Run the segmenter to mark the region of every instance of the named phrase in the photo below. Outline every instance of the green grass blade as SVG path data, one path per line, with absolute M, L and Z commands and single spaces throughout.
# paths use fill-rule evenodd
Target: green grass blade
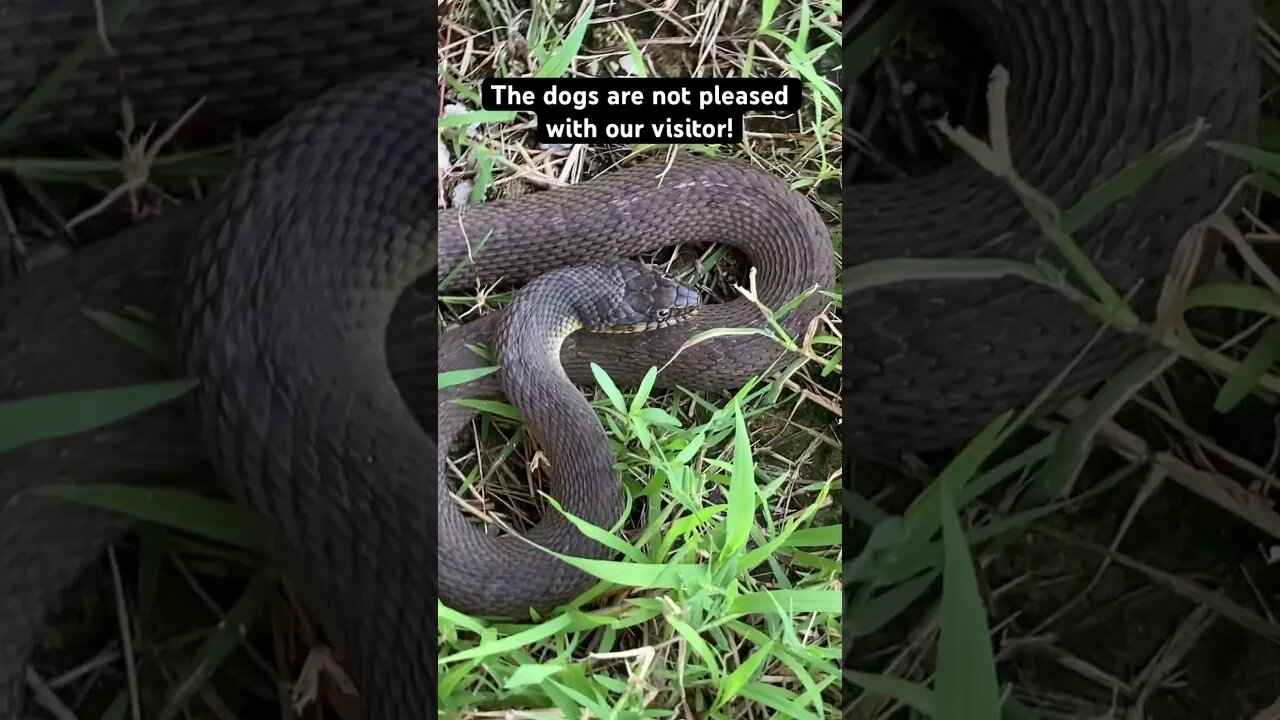
M 822 613 L 841 614 L 843 598 L 838 590 L 802 589 L 781 589 L 743 594 L 735 598 L 728 609 L 728 614 L 762 614 L 782 612 L 787 614 Z
M 511 404 L 500 401 L 465 399 L 456 399 L 451 401 L 455 404 L 508 419 L 518 421 L 522 418 L 518 410 Z
M 854 83 L 872 66 L 881 53 L 897 39 L 917 17 L 922 9 L 922 4 L 917 2 L 895 2 L 890 5 L 888 10 L 870 27 L 844 46 L 845 66 L 850 78 L 845 83 Z
M 1056 279 L 1045 274 L 1043 269 L 1033 264 L 993 258 L 948 259 L 901 258 L 870 261 L 844 270 L 842 279 L 845 293 L 852 294 L 904 282 L 946 280 L 994 280 L 1010 277 L 1017 277 L 1040 285 L 1055 286 L 1059 284 Z
M 651 366 L 647 371 L 636 391 L 631 403 L 627 410 L 630 414 L 635 415 L 639 413 L 649 398 L 657 378 L 658 370 L 656 366 Z M 659 408 L 651 408 L 654 410 L 662 410 Z M 680 427 L 677 423 L 676 427 Z
M 478 646 L 438 658 L 438 666 L 473 659 L 477 659 L 510 653 L 526 646 L 555 636 L 568 630 L 575 616 L 571 613 L 562 615 L 520 632 L 498 639 L 492 639 Z
M 675 615 L 668 615 L 666 621 L 690 649 L 701 658 L 707 671 L 718 678 L 722 675 L 723 671 L 720 660 L 721 654 L 714 650 L 696 629 Z
M 1140 356 L 1108 380 L 1089 402 L 1085 412 L 1073 420 L 1059 436 L 1054 451 L 1046 461 L 1044 470 L 1035 480 L 1024 497 L 1023 503 L 1038 504 L 1059 499 L 1075 479 L 1088 459 L 1093 440 L 1102 425 L 1130 400 L 1135 392 L 1161 374 L 1176 361 L 1177 355 L 1163 348 L 1156 348 Z
M 1214 400 L 1213 408 L 1216 412 L 1227 413 L 1235 409 L 1237 405 L 1257 389 L 1260 380 L 1280 357 L 1280 324 L 1273 323 L 1266 330 L 1246 355 L 1235 372 L 1223 384 Z
M 1248 163 L 1257 169 L 1265 171 L 1273 175 L 1280 175 L 1280 154 L 1269 152 L 1253 147 L 1225 141 L 1210 141 L 1205 144 L 1213 149 Z
M 772 643 L 767 643 L 753 653 L 728 675 L 720 685 L 718 695 L 713 710 L 718 710 L 736 698 L 746 687 L 749 682 L 765 661 L 771 658 Z
M 1207 127 L 1202 119 L 1165 139 L 1149 152 L 1100 184 L 1086 192 L 1076 205 L 1063 213 L 1063 229 L 1068 233 L 1075 233 L 1097 218 L 1109 208 L 1136 193 L 1195 143 Z
M 159 715 L 159 720 L 171 720 L 186 711 L 187 704 L 242 643 L 247 632 L 262 617 L 272 586 L 272 578 L 267 572 L 259 572 L 219 624 L 204 640 L 191 661 L 191 670 L 179 680 L 167 703 Z
M 830 547 L 841 543 L 843 528 L 839 525 L 828 525 L 824 526 L 799 529 L 792 533 L 783 546 L 795 548 L 808 547 Z
M 696 584 L 703 581 L 711 574 L 706 565 L 679 563 L 649 564 L 588 559 L 555 553 L 551 553 L 560 559 L 600 579 L 616 585 L 648 589 L 675 589 Z
M 728 506 L 725 529 L 725 541 L 721 551 L 721 562 L 742 551 L 749 540 L 755 512 L 756 487 L 754 462 L 743 415 L 739 406 L 734 408 L 734 443 L 733 464 L 728 493 Z
M 636 77 L 641 78 L 645 78 L 649 77 L 649 72 L 645 63 L 645 59 L 643 54 L 639 48 L 630 32 L 623 32 L 623 38 L 628 49 L 628 54 L 632 62 L 633 71 Z
M 933 715 L 940 720 L 992 720 L 1000 716 L 1000 693 L 986 615 L 967 542 L 955 511 L 950 488 L 942 484 L 939 496 L 939 514 L 945 550 L 940 630 L 938 668 L 935 680 L 937 708 L 946 710 L 943 715 Z
M 94 322 L 165 366 L 173 366 L 176 362 L 173 344 L 165 334 L 152 326 L 111 313 L 91 310 L 86 310 L 85 314 Z
M 465 384 L 497 372 L 498 368 L 493 366 L 441 372 L 437 376 L 437 390 Z
M 182 396 L 196 386 L 196 380 L 178 380 L 100 390 L 55 394 L 0 404 L 0 453 L 8 452 L 35 442 L 72 435 L 111 424 Z
M 539 69 L 535 72 L 534 77 L 539 78 L 556 78 L 563 77 L 580 51 L 594 11 L 594 2 L 588 2 L 580 17 L 572 28 L 566 35 L 562 43 Z
M 1254 312 L 1280 318 L 1280 298 L 1266 289 L 1256 286 L 1222 283 L 1209 283 L 1194 288 L 1187 294 L 1183 306 L 1185 310 L 1205 308 L 1224 308 Z
M 503 686 L 508 689 L 514 689 L 522 687 L 539 685 L 555 675 L 563 671 L 566 666 L 561 664 L 532 664 L 518 666 L 506 680 Z
M 852 682 L 872 694 L 893 700 L 935 720 L 952 720 L 950 716 L 939 715 L 936 710 L 937 706 L 933 692 L 926 686 L 889 676 L 846 670 L 843 675 Z
M 590 369 L 595 379 L 608 398 L 612 406 L 621 413 L 627 413 L 628 409 L 622 393 L 617 386 L 604 369 L 594 362 L 590 364 Z
M 923 540 L 933 536 L 937 529 L 938 506 L 943 488 L 953 497 L 963 494 L 968 483 L 976 475 L 978 468 L 1000 447 L 1000 440 L 1013 413 L 1007 411 L 996 418 L 947 465 L 937 478 L 916 500 L 907 511 L 907 519 L 913 527 L 912 534 L 916 540 Z
M 913 603 L 932 587 L 937 577 L 937 572 L 928 572 L 892 586 L 883 592 L 868 599 L 858 606 L 849 610 L 843 631 L 848 636 L 854 638 L 867 636 L 877 631 L 909 609 Z
M 606 546 L 637 563 L 644 563 L 645 557 L 643 553 L 629 544 L 626 540 L 613 532 L 593 525 L 567 512 L 557 500 L 549 495 L 544 495 L 550 509 L 555 512 L 562 514 L 568 520 L 581 532 L 589 538 Z
M 243 549 L 258 552 L 265 550 L 265 536 L 259 525 L 233 502 L 202 496 L 186 490 L 103 483 L 85 483 L 73 485 L 52 485 L 35 489 L 30 492 L 105 509 Z
M 790 720 L 819 720 L 825 716 L 808 711 L 796 701 L 797 696 L 785 689 L 771 683 L 751 682 L 743 688 L 740 694 L 745 702 L 743 706 L 766 708 L 776 711 L 775 715 L 765 715 L 771 718 L 786 718 Z
M 438 130 L 442 130 L 473 125 L 498 124 L 510 122 L 517 117 L 516 111 L 481 110 L 450 114 L 439 119 L 438 124 Z

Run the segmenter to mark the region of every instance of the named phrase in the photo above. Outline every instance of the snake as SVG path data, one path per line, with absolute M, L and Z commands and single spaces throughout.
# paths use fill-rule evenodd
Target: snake
M 522 420 L 551 464 L 550 492 L 588 521 L 606 527 L 617 521 L 623 509 L 622 489 L 610 443 L 595 412 L 560 364 L 559 349 L 567 338 L 580 331 L 599 335 L 649 332 L 685 323 L 697 313 L 703 301 L 697 290 L 652 266 L 618 260 L 572 265 L 540 275 L 521 288 L 513 302 L 504 308 L 492 335 L 494 364 L 502 370 L 499 378 L 504 396 L 520 411 Z M 592 583 L 590 576 L 523 551 L 517 539 L 492 538 L 473 530 L 465 552 L 481 570 L 462 577 L 452 564 L 441 587 L 443 599 L 451 605 L 475 610 L 519 612 L 521 607 L 547 609 Z M 522 541 L 600 560 L 609 556 L 603 545 L 589 540 L 564 519 L 551 516 L 520 536 Z M 551 571 L 546 581 L 529 587 L 530 569 L 544 567 Z M 441 532 L 441 538 L 457 537 L 469 527 L 459 523 Z M 475 593 L 466 581 L 485 578 L 483 589 Z M 447 492 L 449 480 L 442 476 L 437 487 Z M 452 435 L 439 438 L 446 448 L 454 443 Z M 492 583 L 508 580 L 506 588 Z
M 0 401 L 146 381 L 162 371 L 85 318 L 84 309 L 148 308 L 175 319 L 182 366 L 201 380 L 192 402 L 158 408 L 104 428 L 0 455 L 0 718 L 20 717 L 25 706 L 23 673 L 50 606 L 127 526 L 121 517 L 29 492 L 56 479 L 160 480 L 209 464 L 233 496 L 264 518 L 291 578 L 309 590 L 372 718 L 422 718 L 435 698 L 432 591 L 464 611 L 524 614 L 532 603 L 561 603 L 578 578 L 532 544 L 510 543 L 535 563 L 508 575 L 472 553 L 493 545 L 445 493 L 436 492 L 436 536 L 432 538 L 420 457 L 437 451 L 437 485 L 445 475 L 429 425 L 443 438 L 457 435 L 468 415 L 442 391 L 436 411 L 408 408 L 426 392 L 411 376 L 427 329 L 440 368 L 480 368 L 467 339 L 492 338 L 499 311 L 437 336 L 407 286 L 434 295 L 412 276 L 435 262 L 439 289 L 525 283 L 555 268 L 645 253 L 669 244 L 736 241 L 758 272 L 758 299 L 773 308 L 826 283 L 830 237 L 806 199 L 783 181 L 737 163 L 696 156 L 617 167 L 581 184 L 438 214 L 438 227 L 421 227 L 437 210 L 429 201 L 436 145 L 423 138 L 438 103 L 425 34 L 436 31 L 435 11 L 414 0 L 328 0 L 264 3 L 247 0 L 150 0 L 119 25 L 107 22 L 111 50 L 93 57 L 27 119 L 23 150 L 46 141 L 114 136 L 126 94 L 140 127 L 174 121 L 204 97 L 186 129 L 196 138 L 240 127 L 262 138 L 214 198 L 169 212 L 0 287 Z M 1207 146 L 1206 140 L 1254 140 L 1259 82 L 1254 19 L 1247 0 L 935 0 L 959 12 L 986 51 L 1010 72 L 1007 112 L 1011 155 L 1020 177 L 1065 208 L 1194 121 L 1208 129 L 1155 179 L 1076 233 L 1081 248 L 1137 308 L 1152 308 L 1180 237 L 1226 201 L 1248 168 Z M 1098 322 L 1056 294 L 1013 278 L 992 281 L 914 280 L 845 295 L 842 304 L 844 440 L 850 454 L 948 447 L 963 442 L 998 412 L 1024 404 L 1071 362 L 1058 398 L 1105 380 L 1137 349 L 1136 340 L 1111 334 L 1097 342 Z M 1047 243 L 1008 184 L 960 156 L 941 170 L 905 181 L 847 184 L 843 192 L 844 266 L 894 258 L 1041 257 Z M 589 382 L 593 362 L 622 384 L 659 365 L 662 385 L 707 388 L 739 384 L 777 364 L 778 343 L 758 335 L 730 335 L 680 351 L 686 339 L 709 328 L 760 325 L 760 308 L 740 298 L 709 304 L 684 323 L 627 336 L 574 333 L 560 344 L 561 369 L 574 384 Z M 99 24 L 89 1 L 6 0 L 0 4 L 0 114 L 7 117 Z M 783 318 L 785 331 L 800 336 L 822 300 L 814 294 Z M 491 374 L 455 391 L 469 398 L 505 392 Z M 246 363 L 237 348 L 260 350 L 262 362 Z M 434 231 L 437 257 L 422 253 Z
M 828 301 L 820 291 L 830 289 L 837 268 L 830 236 L 813 204 L 781 179 L 740 161 L 683 153 L 651 159 L 609 171 L 574 185 L 442 212 L 438 224 L 438 272 L 442 290 L 466 289 L 491 278 L 519 287 L 561 266 L 591 266 L 624 255 L 642 255 L 676 245 L 717 243 L 741 251 L 755 271 L 756 303 L 744 296 L 705 305 L 679 323 L 634 334 L 574 333 L 565 337 L 559 348 L 560 369 L 574 385 L 594 383 L 591 366 L 596 363 L 616 384 L 637 386 L 651 368 L 658 368 L 654 388 L 733 389 L 788 362 L 780 339 L 759 334 L 727 334 L 689 345 L 689 340 L 723 328 L 766 328 L 768 322 L 757 303 L 776 310 L 796 301 L 795 310 L 776 316 L 783 333 L 799 342 Z M 437 416 L 440 452 L 438 460 L 439 594 L 447 607 L 493 617 L 528 617 L 530 611 L 549 611 L 590 587 L 594 576 L 546 552 L 603 560 L 607 551 L 558 514 L 547 516 L 521 539 L 489 535 L 469 519 L 450 494 L 448 450 L 477 411 L 458 401 L 505 397 L 502 376 L 490 374 L 440 391 Z M 555 495 L 565 512 L 607 530 L 617 519 L 619 495 L 582 478 L 599 477 L 616 483 L 612 457 L 596 453 L 596 467 L 589 466 L 582 432 L 574 451 L 559 446 L 560 457 L 575 458 L 572 470 L 579 481 Z M 490 362 L 470 349 L 493 336 L 502 313 L 468 322 L 440 336 L 438 359 L 440 371 L 478 370 Z M 551 402 L 569 391 L 539 390 L 541 402 Z M 573 424 L 591 429 L 590 418 L 583 416 Z M 609 212 L 591 213 L 588 208 L 610 208 Z
M 1009 158 L 1021 181 L 1066 211 L 1176 135 L 1203 122 L 1203 129 L 1186 149 L 1128 197 L 1101 212 L 1073 234 L 1074 244 L 1139 317 L 1151 319 L 1181 239 L 1232 201 L 1248 166 L 1209 145 L 1212 140 L 1251 144 L 1258 140 L 1260 77 L 1254 13 L 1249 0 L 948 0 L 939 3 L 970 25 L 978 46 L 1008 73 L 1004 109 Z M 962 448 L 1000 414 L 1032 406 L 1044 413 L 1110 379 L 1148 346 L 1141 336 L 1106 329 L 1097 317 L 1058 291 L 1014 277 L 978 279 L 922 277 L 848 293 L 844 299 L 842 394 L 845 454 L 872 464 L 901 461 L 904 454 Z M 843 204 L 844 266 L 850 269 L 896 260 L 1007 260 L 1068 266 L 1009 181 L 959 151 L 951 162 L 932 172 L 896 181 L 845 183 Z

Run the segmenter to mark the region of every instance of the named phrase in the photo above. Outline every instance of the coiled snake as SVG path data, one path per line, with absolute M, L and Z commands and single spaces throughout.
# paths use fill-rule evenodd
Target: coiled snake
M 829 286 L 835 271 L 832 245 L 821 220 L 809 202 L 777 179 L 738 163 L 684 155 L 667 164 L 651 161 L 607 173 L 581 185 L 440 214 L 438 271 L 447 288 L 473 286 L 477 278 L 499 278 L 521 284 L 559 265 L 572 265 L 658 249 L 672 244 L 720 242 L 744 250 L 756 268 L 759 300 L 773 309 L 810 292 L 800 307 L 780 319 L 792 338 L 800 338 L 810 320 L 826 301 L 812 290 Z M 631 336 L 572 334 L 564 344 L 560 357 L 570 379 L 592 383 L 589 362 L 598 363 L 617 383 L 637 384 L 652 366 L 662 367 L 655 385 L 707 388 L 735 388 L 778 362 L 782 350 L 774 339 L 748 335 L 725 336 L 677 351 L 691 336 L 714 328 L 758 326 L 764 321 L 759 309 L 744 298 L 706 306 L 684 324 Z M 438 496 L 440 594 L 447 605 L 484 614 L 526 615 L 530 607 L 546 609 L 582 591 L 590 578 L 530 545 L 487 537 L 467 520 L 444 491 Z M 498 378 L 492 376 L 441 391 L 438 416 L 440 445 L 445 448 L 474 413 L 453 400 L 501 396 Z M 466 347 L 491 334 L 491 318 L 481 318 L 441 337 L 439 359 L 441 370 L 481 367 L 487 363 Z M 592 558 L 600 551 L 566 521 L 556 517 L 526 536 L 552 550 Z M 616 501 L 605 493 L 579 491 L 560 498 L 566 511 L 607 529 L 616 519 Z M 442 453 L 437 465 L 442 487 L 446 483 L 447 458 Z
M 417 349 L 397 330 L 412 311 L 392 299 L 428 267 L 434 142 L 423 134 L 437 114 L 434 78 L 424 71 L 395 69 L 425 58 L 436 11 L 414 0 L 315 0 L 269 4 L 248 0 L 154 0 L 111 38 L 119 59 L 96 61 L 28 126 L 31 138 L 101 134 L 117 126 L 120 79 L 141 119 L 171 120 L 203 95 L 207 130 L 238 119 L 258 128 L 301 106 L 266 135 L 217 199 L 82 251 L 0 290 L 0 400 L 115 385 L 155 378 L 159 371 L 86 320 L 83 309 L 164 308 L 176 292 L 176 333 L 187 370 L 200 375 L 198 424 L 170 406 L 110 428 L 0 456 L 0 719 L 20 714 L 23 668 L 49 604 L 122 530 L 121 518 L 23 492 L 59 477 L 167 478 L 190 467 L 203 448 L 235 495 L 265 516 L 293 578 L 310 593 L 360 690 L 368 718 L 421 718 L 435 701 L 431 560 L 422 457 L 436 451 L 401 399 L 416 387 L 377 369 L 406 367 Z M 1015 160 L 1025 178 L 1064 205 L 1201 115 L 1215 137 L 1250 139 L 1256 127 L 1257 70 L 1248 0 L 946 0 L 965 15 L 1012 78 L 1009 113 Z M 899 285 L 845 298 L 845 402 L 850 450 L 936 447 L 964 440 L 993 413 L 1026 402 L 1092 337 L 1097 325 L 1045 291 L 1010 282 Z M 613 171 L 586 185 L 440 218 L 438 274 L 460 263 L 469 244 L 491 238 L 454 281 L 466 287 L 497 274 L 517 284 L 552 266 L 680 242 L 745 240 L 766 302 L 775 305 L 830 277 L 829 242 L 811 207 L 781 182 L 737 165 L 687 157 L 668 168 L 657 162 Z M 845 190 L 845 263 L 885 257 L 1032 256 L 1044 248 L 1017 200 L 998 182 L 964 162 L 927 178 Z M 1080 238 L 1105 275 L 1148 307 L 1178 237 L 1219 204 L 1242 168 L 1198 147 Z M 11 110 L 94 25 L 93 3 L 74 0 L 0 1 L 0 115 Z M 523 594 L 555 603 L 578 577 L 484 573 L 456 509 L 438 492 L 440 593 L 462 607 L 520 613 L 497 580 L 514 578 Z M 681 340 L 707 327 L 758 322 L 760 316 L 736 301 L 712 306 L 685 325 L 626 338 L 573 337 L 561 349 L 569 377 L 587 380 L 587 362 L 597 361 L 622 383 L 667 360 Z M 664 384 L 732 385 L 767 367 L 778 351 L 769 340 L 737 337 L 694 347 L 661 373 Z M 1097 348 L 1062 392 L 1075 392 L 1111 372 L 1131 347 L 1110 340 Z M 441 339 L 440 366 L 465 367 L 475 362 Z M 466 418 L 441 409 L 440 435 L 447 438 Z M 479 338 L 493 330 L 491 315 L 460 330 Z M 787 316 L 794 334 L 820 300 Z M 780 238 L 789 252 L 774 258 L 766 248 Z M 390 314 L 393 343 L 380 340 Z M 172 238 L 194 238 L 192 254 Z

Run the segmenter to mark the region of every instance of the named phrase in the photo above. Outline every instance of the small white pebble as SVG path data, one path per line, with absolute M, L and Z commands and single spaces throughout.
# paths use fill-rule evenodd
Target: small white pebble
M 453 188 L 452 195 L 452 207 L 463 207 L 467 205 L 473 189 L 473 183 L 468 180 L 462 180 Z
M 632 56 L 629 54 L 624 56 L 623 56 L 617 61 L 620 68 L 629 75 L 635 76 L 636 72 L 636 65 Z
M 1268 549 L 1267 558 L 1268 565 L 1280 565 L 1280 545 L 1273 545 Z
M 444 106 L 443 112 L 445 117 L 471 112 L 473 110 L 464 104 L 456 103 L 451 103 Z M 467 137 L 471 139 L 477 139 L 481 137 L 482 131 L 480 125 L 469 125 L 467 128 Z
M 438 169 L 441 173 L 447 171 L 452 165 L 452 160 L 446 145 L 442 141 L 438 139 Z

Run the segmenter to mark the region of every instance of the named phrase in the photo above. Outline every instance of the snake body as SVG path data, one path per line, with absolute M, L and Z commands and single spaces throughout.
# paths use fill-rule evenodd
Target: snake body
M 500 370 L 502 392 L 522 414 L 522 420 L 550 463 L 550 493 L 565 501 L 567 511 L 606 529 L 618 520 L 624 500 L 613 453 L 604 429 L 590 405 L 560 366 L 559 347 L 574 332 L 616 333 L 647 332 L 688 321 L 702 303 L 698 292 L 652 267 L 624 261 L 569 266 L 540 275 L 522 288 L 513 303 L 503 309 L 492 338 L 494 362 Z M 491 564 L 473 575 L 510 580 L 505 602 L 508 607 L 546 608 L 584 589 L 592 581 L 589 575 L 555 567 L 551 581 L 528 586 L 529 568 L 503 559 L 509 557 L 549 566 L 545 558 L 530 557 L 512 538 L 491 539 L 473 530 L 467 541 L 484 551 Z M 605 558 L 607 549 L 582 535 L 564 518 L 548 517 L 522 536 L 525 540 L 583 557 Z M 455 584 L 445 583 L 445 599 L 455 605 L 475 603 Z M 448 447 L 454 439 L 446 436 L 439 439 Z M 482 598 L 476 608 L 490 609 Z M 469 555 L 481 554 L 468 547 Z
M 780 180 L 738 162 L 681 153 L 670 161 L 652 160 L 612 171 L 573 186 L 441 213 L 439 224 L 439 277 L 444 289 L 467 288 L 488 277 L 519 285 L 557 267 L 584 264 L 661 249 L 674 244 L 718 242 L 744 251 L 755 270 L 759 301 L 773 309 L 804 295 L 799 307 L 779 319 L 788 335 L 801 340 L 806 327 L 827 301 L 813 290 L 830 288 L 836 265 L 828 232 L 810 203 Z M 501 381 L 491 375 L 440 391 L 437 417 L 441 451 L 438 463 L 439 576 L 441 600 L 456 609 L 488 615 L 527 616 L 530 609 L 547 610 L 579 593 L 589 577 L 532 545 L 489 538 L 467 519 L 450 495 L 446 450 L 475 412 L 454 400 L 502 397 Z M 717 328 L 762 327 L 765 321 L 758 308 L 744 297 L 705 306 L 685 323 L 635 335 L 571 334 L 560 351 L 566 375 L 577 384 L 593 383 L 589 363 L 598 363 L 616 383 L 635 386 L 651 367 L 661 367 L 656 387 L 733 388 L 777 365 L 784 354 L 777 340 L 756 335 L 721 336 L 676 352 L 692 336 Z M 483 367 L 487 362 L 467 347 L 488 341 L 500 314 L 467 323 L 442 335 L 438 355 L 440 371 Z M 568 512 L 608 528 L 616 509 L 608 495 L 581 487 L 557 498 Z M 546 523 L 534 537 L 546 549 L 592 558 L 599 549 L 565 522 Z
M 1208 139 L 1254 142 L 1258 123 L 1259 74 L 1253 11 L 1247 0 L 949 0 L 945 3 L 973 24 L 983 48 L 1008 70 L 1007 118 L 1013 163 L 1023 179 L 1065 209 L 1175 133 L 1203 118 L 1209 127 L 1197 143 L 1138 192 L 1079 231 L 1074 238 L 1105 278 L 1144 317 L 1149 318 L 1180 237 L 1218 209 L 1246 168 L 1205 146 Z M 971 440 L 996 414 L 1028 406 L 1070 362 L 1073 371 L 1046 401 L 1047 408 L 1110 377 L 1142 347 L 1141 341 L 1111 333 L 1099 338 L 1100 322 L 1053 291 L 1018 279 L 903 282 L 845 297 L 843 396 L 846 450 L 857 456 L 893 456 L 900 452 L 955 448 Z M 845 267 L 888 258 L 1045 258 L 1066 267 L 1006 182 L 964 158 L 932 174 L 895 182 L 855 185 L 844 188 Z
M 205 95 L 206 121 L 187 126 L 197 132 L 275 125 L 216 199 L 93 246 L 0 290 L 0 400 L 141 381 L 162 373 L 84 318 L 83 309 L 174 308 L 184 367 L 202 379 L 194 414 L 167 406 L 95 433 L 40 444 L 0 458 L 0 719 L 21 714 L 23 669 L 49 604 L 122 530 L 121 518 L 24 492 L 59 478 L 163 479 L 210 460 L 234 495 L 263 516 L 293 578 L 311 593 L 359 688 L 370 718 L 421 718 L 434 703 L 427 512 L 421 456 L 436 451 L 400 398 L 407 389 L 377 367 L 409 368 L 413 351 L 400 331 L 413 317 L 393 299 L 425 266 L 423 217 L 430 217 L 435 146 L 428 137 L 437 101 L 429 72 L 387 73 L 425 56 L 436 10 L 414 0 L 329 0 L 271 3 L 249 0 L 153 0 L 111 38 L 117 56 L 94 61 L 28 126 L 33 139 L 104 134 L 118 125 L 120 89 L 128 93 L 140 123 L 171 120 Z M 1256 129 L 1257 68 L 1248 0 L 945 0 L 971 20 L 984 44 L 1011 71 L 1010 122 L 1014 160 L 1024 178 L 1066 206 L 1172 132 L 1204 116 L 1212 137 L 1248 140 Z M 438 276 L 462 263 L 450 288 L 504 280 L 518 285 L 549 269 L 685 242 L 736 242 L 756 265 L 759 297 L 772 307 L 833 277 L 827 233 L 809 204 L 781 181 L 733 163 L 683 156 L 669 168 L 659 161 L 612 170 L 582 185 L 440 215 Z M 849 450 L 938 447 L 964 441 L 993 414 L 1028 401 L 1091 339 L 1098 325 L 1046 291 L 1011 281 L 898 285 L 845 297 L 845 419 Z M 904 183 L 845 188 L 845 264 L 887 257 L 1032 256 L 1045 247 L 1015 197 L 968 162 Z M 1148 308 L 1179 236 L 1221 202 L 1243 169 L 1199 145 L 1160 174 L 1156 182 L 1085 229 L 1079 239 L 1110 281 L 1125 290 L 1142 280 L 1135 303 Z M 487 613 L 527 613 L 526 597 L 556 603 L 575 580 L 532 548 L 519 572 L 480 551 L 487 547 L 444 492 L 437 492 L 439 591 L 452 605 Z M 0 115 L 10 112 L 94 26 L 93 3 L 76 0 L 0 1 Z M 589 362 L 599 362 L 618 383 L 634 383 L 651 365 L 663 365 L 690 334 L 721 326 L 759 325 L 757 308 L 737 299 L 708 307 L 684 325 L 625 338 L 571 337 L 560 350 L 565 372 L 575 382 L 590 382 Z M 766 338 L 735 335 L 692 347 L 660 373 L 661 384 L 729 388 L 772 366 L 779 348 Z M 498 315 L 489 315 L 442 336 L 438 360 L 442 369 L 476 366 L 466 341 L 488 341 Z M 1096 347 L 1061 391 L 1073 392 L 1111 373 L 1133 346 L 1110 338 Z M 440 437 L 454 437 L 468 415 L 441 393 Z M 817 297 L 785 319 L 787 331 L 798 335 L 822 303 Z M 492 376 L 465 387 L 467 398 L 503 392 Z M 474 263 L 461 262 L 488 236 Z
M 435 704 L 435 609 L 421 600 L 434 594 L 434 525 L 428 513 L 432 489 L 416 469 L 421 458 L 435 455 L 435 445 L 407 409 L 385 361 L 384 328 L 400 293 L 434 262 L 435 140 L 421 131 L 436 118 L 435 78 L 418 68 L 368 75 L 311 99 L 263 136 L 195 228 L 195 244 L 175 255 L 152 302 L 171 306 L 183 374 L 199 380 L 190 413 L 166 431 L 167 412 L 123 428 L 112 427 L 71 445 L 74 457 L 57 448 L 43 480 L 71 473 L 115 476 L 96 463 L 104 456 L 131 475 L 127 453 L 155 451 L 158 464 L 202 449 L 234 497 L 270 520 L 274 548 L 299 588 L 315 599 L 314 608 L 360 689 L 364 715 L 373 718 L 422 718 Z M 0 590 L 8 612 L 0 624 L 5 640 L 0 718 L 18 717 L 23 661 L 50 594 L 112 536 L 119 520 L 19 492 L 6 496 L 3 527 L 5 571 Z M 41 467 L 22 455 L 5 463 L 5 484 L 37 485 Z M 49 293 L 45 273 L 15 287 L 17 293 Z M 324 314 L 303 324 L 290 309 L 303 304 Z M 27 336 L 14 339 L 21 356 L 44 344 Z M 25 377 L 5 375 L 8 382 L 27 387 Z M 137 446 L 139 431 L 158 441 Z M 18 323 L 20 307 L 0 315 Z M 128 376 L 139 363 L 135 360 L 121 364 Z M 39 317 L 21 319 L 29 333 Z M 115 282 L 139 278 L 128 270 Z M 46 545 L 65 555 L 47 555 Z

